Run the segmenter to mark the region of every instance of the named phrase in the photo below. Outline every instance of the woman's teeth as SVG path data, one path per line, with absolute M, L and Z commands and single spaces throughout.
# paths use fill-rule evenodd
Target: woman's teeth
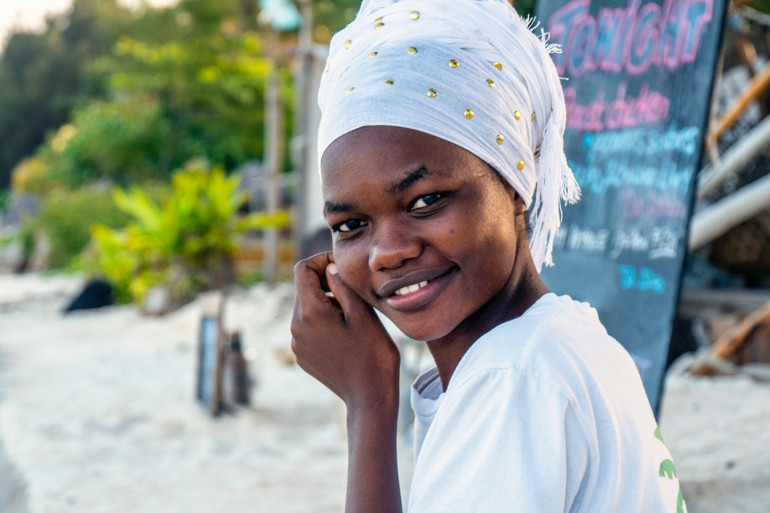
M 420 289 L 426 286 L 430 282 L 427 280 L 419 283 L 403 287 L 395 291 L 394 295 L 400 296 L 415 292 Z

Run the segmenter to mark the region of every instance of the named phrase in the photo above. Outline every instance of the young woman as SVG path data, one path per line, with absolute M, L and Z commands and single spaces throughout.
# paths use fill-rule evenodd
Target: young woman
M 396 460 L 399 354 L 373 310 L 382 312 L 410 337 L 426 341 L 437 365 L 415 381 L 412 403 L 415 410 L 415 470 L 407 509 L 414 512 L 684 512 L 685 508 L 670 455 L 663 444 L 635 366 L 621 346 L 607 334 L 592 307 L 549 292 L 538 274 L 542 263 L 549 263 L 552 243 L 561 218 L 560 203 L 576 201 L 580 193 L 563 154 L 565 108 L 559 80 L 548 54 L 552 50 L 504 0 L 402 0 L 366 1 L 354 22 L 334 38 L 318 99 L 323 113 L 319 141 L 326 218 L 333 233 L 334 251 L 299 262 L 295 269 L 297 296 L 291 334 L 299 365 L 342 398 L 348 409 L 349 463 L 347 510 L 358 512 L 401 512 Z

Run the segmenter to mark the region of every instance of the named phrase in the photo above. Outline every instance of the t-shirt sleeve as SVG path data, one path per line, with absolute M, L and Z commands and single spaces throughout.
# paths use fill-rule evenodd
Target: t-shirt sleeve
M 468 512 L 479 513 L 508 511 L 546 513 L 569 512 L 576 500 L 589 463 L 589 445 L 579 422 L 566 397 L 520 370 L 505 368 L 481 370 L 471 375 L 446 397 L 427 434 L 416 463 L 408 509 L 409 513 Z

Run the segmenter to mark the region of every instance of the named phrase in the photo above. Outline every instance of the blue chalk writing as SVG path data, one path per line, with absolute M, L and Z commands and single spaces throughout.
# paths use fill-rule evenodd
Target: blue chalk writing
M 662 132 L 639 128 L 600 133 L 588 133 L 583 136 L 582 143 L 584 148 L 587 152 L 587 158 L 590 163 L 596 158 L 611 155 L 631 154 L 636 156 L 651 155 L 659 155 L 666 152 L 676 152 L 691 158 L 695 154 L 699 140 L 700 130 L 694 126 L 679 128 L 674 123 Z
M 602 167 L 591 165 L 582 165 L 569 162 L 574 174 L 584 192 L 589 192 L 596 195 L 601 195 L 611 188 L 624 188 L 628 187 L 637 188 L 643 187 L 661 191 L 676 191 L 683 195 L 687 192 L 691 179 L 691 169 L 687 167 L 678 167 L 676 163 L 671 161 L 665 161 L 655 164 L 633 163 L 626 157 L 618 160 L 610 160 Z
M 661 133 L 642 129 L 632 129 L 601 133 L 588 133 L 583 135 L 582 144 L 586 157 L 585 164 L 569 161 L 578 182 L 584 190 L 596 195 L 604 194 L 608 189 L 626 187 L 675 192 L 685 197 L 691 182 L 692 170 L 689 164 L 683 166 L 678 162 L 682 157 L 694 157 L 698 145 L 700 130 L 696 127 L 677 128 L 674 124 Z M 644 158 L 653 156 L 655 159 Z
M 665 278 L 657 274 L 651 269 L 644 267 L 638 269 L 634 266 L 628 265 L 619 265 L 619 271 L 620 285 L 623 290 L 632 290 L 649 291 L 658 294 L 664 294 L 667 284 Z

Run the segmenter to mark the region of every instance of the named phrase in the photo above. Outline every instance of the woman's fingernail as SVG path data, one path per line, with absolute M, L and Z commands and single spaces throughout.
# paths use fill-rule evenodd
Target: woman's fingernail
M 334 275 L 338 274 L 338 270 L 336 264 L 332 263 L 330 263 L 327 268 L 328 272 L 332 275 Z

